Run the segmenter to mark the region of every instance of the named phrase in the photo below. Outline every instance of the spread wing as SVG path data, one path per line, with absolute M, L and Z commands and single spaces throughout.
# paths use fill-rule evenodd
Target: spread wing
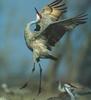
M 81 24 L 87 23 L 86 22 L 86 18 L 87 20 L 86 16 L 88 15 L 84 14 L 81 14 L 73 18 L 67 20 L 55 22 L 55 23 L 49 25 L 41 34 L 41 36 L 43 36 L 47 39 L 47 43 L 51 46 L 52 46 L 56 45 L 54 44 L 57 43 L 64 34 L 66 32 L 71 30 L 77 26 Z
M 69 30 L 74 28 L 78 25 L 86 23 L 87 16 L 86 18 L 87 14 L 83 13 L 82 13 L 73 18 L 67 20 L 61 21 L 62 25 L 68 29 Z
M 60 17 L 61 16 L 66 12 L 67 8 L 65 4 L 66 3 L 61 2 L 64 0 L 55 0 L 55 1 L 49 4 L 43 8 L 41 12 L 40 12 L 42 16 L 48 16 L 49 17 L 54 21 L 58 20 Z

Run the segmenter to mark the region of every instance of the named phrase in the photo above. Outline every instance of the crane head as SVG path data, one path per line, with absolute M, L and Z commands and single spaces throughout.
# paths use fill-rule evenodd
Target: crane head
M 43 17 L 42 16 L 36 8 L 35 8 L 37 19 L 38 20 L 39 20 Z

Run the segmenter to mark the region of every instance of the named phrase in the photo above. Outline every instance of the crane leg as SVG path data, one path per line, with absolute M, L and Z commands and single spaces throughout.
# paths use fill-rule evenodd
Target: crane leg
M 29 82 L 31 81 L 29 80 L 21 87 L 19 88 L 22 89 L 27 87 Z M 32 72 L 36 71 L 35 70 L 35 61 L 32 69 Z
M 36 71 L 35 70 L 35 61 L 32 69 L 32 72 Z
M 39 85 L 38 96 L 41 92 L 41 86 L 42 74 L 42 68 L 39 62 L 40 74 L 40 78 Z
M 19 88 L 22 89 L 23 89 L 27 87 L 29 82 L 28 80 L 22 87 Z

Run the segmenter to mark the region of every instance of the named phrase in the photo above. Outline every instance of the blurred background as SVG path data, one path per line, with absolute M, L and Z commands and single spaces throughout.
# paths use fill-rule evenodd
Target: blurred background
M 32 75 L 31 71 L 33 64 L 32 53 L 27 47 L 25 43 L 24 36 L 24 28 L 27 23 L 32 20 L 35 20 L 36 16 L 34 15 L 36 14 L 34 8 L 35 6 L 39 11 L 46 4 L 53 1 L 54 0 L 0 0 L 0 84 L 6 83 L 10 86 L 15 86 L 19 87 L 23 85 L 29 78 L 30 80 L 30 87 L 33 87 L 31 86 L 35 81 L 35 88 L 36 86 L 36 80 L 38 84 L 39 74 L 39 69 L 37 65 L 36 70 Z M 91 0 L 64 0 L 66 3 L 68 8 L 68 12 L 64 15 L 64 18 L 70 18 L 76 15 L 85 11 L 87 12 L 88 16 L 88 18 L 87 23 L 74 29 L 71 34 L 65 34 L 61 40 L 60 41 L 55 47 L 53 51 L 53 54 L 58 57 L 58 61 L 54 62 L 50 60 L 42 60 L 41 63 L 43 70 L 43 75 L 42 80 L 43 82 L 42 87 L 45 88 L 46 86 L 51 87 L 47 89 L 53 90 L 54 85 L 56 80 L 63 79 L 63 78 L 69 80 L 75 81 L 80 83 L 86 86 L 91 87 Z M 36 91 L 36 87 L 34 90 Z

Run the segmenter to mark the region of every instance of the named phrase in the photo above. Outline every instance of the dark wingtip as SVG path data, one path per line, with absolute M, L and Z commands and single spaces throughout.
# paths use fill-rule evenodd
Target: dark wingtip
M 64 2 L 63 4 L 54 6 L 54 8 L 56 8 L 65 7 L 66 5 Z
M 55 1 L 49 4 L 48 6 L 54 6 L 62 2 L 64 0 L 55 0 Z
M 88 16 L 89 15 L 84 12 L 82 13 L 77 16 L 78 18 L 82 18 L 83 17 L 84 18 Z
M 87 19 L 88 13 L 87 15 L 84 11 L 83 13 L 79 14 L 76 19 L 77 19 L 79 24 L 85 24 L 86 23 L 88 18 Z
M 61 10 L 63 14 L 65 11 L 66 13 L 67 8 L 65 3 L 61 1 L 64 1 L 62 0 L 56 0 L 47 6 L 51 7 L 50 8 L 52 7 L 58 10 Z M 61 4 L 61 2 L 62 2 L 62 3 Z

